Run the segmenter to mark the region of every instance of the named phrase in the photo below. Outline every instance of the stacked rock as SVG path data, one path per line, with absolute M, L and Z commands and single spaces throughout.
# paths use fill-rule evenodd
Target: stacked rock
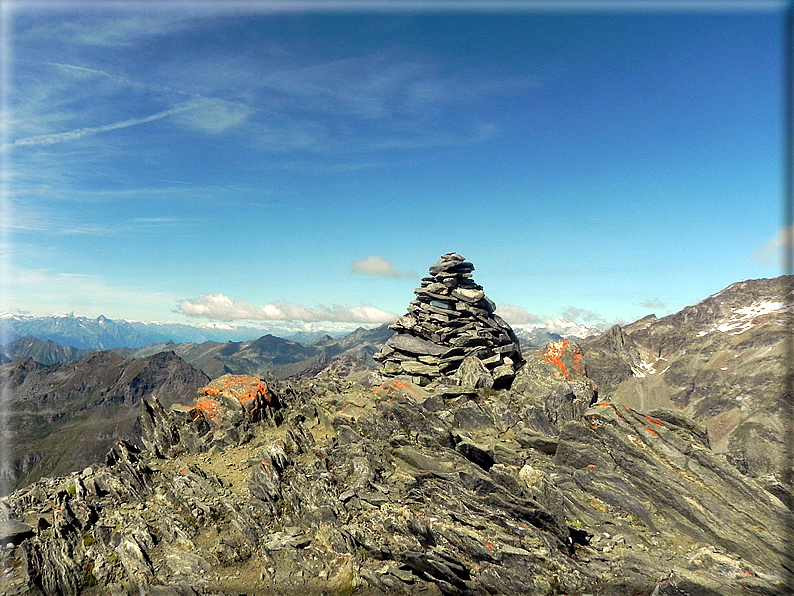
M 426 385 L 441 377 L 452 377 L 460 382 L 460 375 L 453 377 L 468 357 L 467 369 L 478 368 L 484 373 L 481 385 L 500 388 L 509 386 L 515 375 L 515 371 L 523 362 L 517 337 L 507 323 L 494 313 L 496 306 L 485 294 L 482 287 L 472 280 L 473 265 L 457 253 L 447 253 L 429 269 L 430 277 L 422 278 L 420 287 L 414 291 L 416 297 L 409 305 L 407 314 L 398 318 L 389 328 L 396 332 L 373 358 L 382 363 L 381 372 L 387 376 L 409 376 L 417 385 Z

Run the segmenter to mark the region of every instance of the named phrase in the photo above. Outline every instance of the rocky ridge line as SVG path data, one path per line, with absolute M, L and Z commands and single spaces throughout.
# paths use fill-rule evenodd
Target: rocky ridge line
M 119 441 L 102 464 L 65 477 L 44 479 L 1 502 L 0 515 L 5 521 L 2 587 L 3 594 L 167 595 L 276 594 L 398 594 L 466 596 L 503 594 L 625 596 L 785 594 L 789 587 L 783 574 L 785 505 L 709 450 L 705 429 L 679 412 L 661 410 L 646 414 L 598 400 L 579 347 L 561 341 L 520 368 L 509 391 L 460 385 L 457 394 L 420 387 L 406 379 L 391 378 L 372 388 L 327 376 L 286 383 L 259 377 L 221 377 L 200 391 L 193 405 L 162 408 L 156 399 L 145 399 L 142 413 L 147 449 Z

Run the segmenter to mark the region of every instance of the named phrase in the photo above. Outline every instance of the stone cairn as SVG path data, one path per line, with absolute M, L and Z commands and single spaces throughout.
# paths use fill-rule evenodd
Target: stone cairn
M 396 332 L 373 358 L 381 363 L 381 372 L 386 376 L 409 376 L 412 382 L 422 386 L 441 380 L 441 384 L 470 385 L 478 387 L 508 388 L 519 366 L 523 363 L 518 340 L 511 328 L 503 319 L 494 313 L 496 306 L 485 294 L 482 287 L 472 280 L 473 264 L 455 252 L 443 255 L 429 270 L 430 276 L 422 278 L 420 287 L 414 291 L 416 298 L 410 302 L 407 314 L 398 318 L 389 328 Z

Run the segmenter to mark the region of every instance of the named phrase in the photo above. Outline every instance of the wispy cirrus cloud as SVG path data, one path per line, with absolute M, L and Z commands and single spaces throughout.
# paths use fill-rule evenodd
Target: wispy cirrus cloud
M 183 110 L 176 119 L 177 123 L 193 129 L 212 134 L 221 133 L 246 121 L 255 112 L 252 108 L 237 102 L 231 102 L 216 98 L 197 97 Z
M 242 300 L 234 300 L 222 294 L 203 294 L 194 299 L 178 300 L 177 311 L 188 316 L 226 321 L 237 320 L 264 321 L 292 321 L 315 322 L 321 321 L 355 323 L 381 324 L 392 322 L 397 315 L 371 306 L 349 307 L 336 306 L 328 307 L 323 305 L 311 308 L 292 303 L 276 302 L 259 307 Z
M 145 39 L 177 32 L 196 25 L 198 13 L 190 10 L 187 4 L 178 11 L 148 11 L 144 10 L 126 11 L 116 13 L 108 9 L 96 12 L 83 9 L 90 8 L 90 4 L 76 4 L 79 10 L 63 11 L 60 18 L 44 19 L 32 19 L 21 10 L 17 19 L 19 30 L 16 37 L 24 41 L 58 38 L 65 40 L 72 44 L 90 46 L 94 48 L 114 48 L 134 46 Z M 37 15 L 34 10 L 30 16 Z
M 166 110 L 146 117 L 132 118 L 117 122 L 93 127 L 85 127 L 63 132 L 39 135 L 17 139 L 10 144 L 14 147 L 31 146 L 43 146 L 78 140 L 84 137 L 144 124 L 179 114 L 194 109 L 188 105 Z
M 395 270 L 391 261 L 379 256 L 370 256 L 364 259 L 355 261 L 351 264 L 351 271 L 367 275 L 396 279 L 406 279 L 418 277 L 416 272 L 412 271 L 401 271 Z

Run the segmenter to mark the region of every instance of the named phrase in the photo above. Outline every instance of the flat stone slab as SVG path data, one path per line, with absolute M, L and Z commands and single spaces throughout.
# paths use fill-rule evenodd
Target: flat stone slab
M 0 545 L 12 544 L 17 545 L 27 538 L 33 536 L 34 532 L 32 527 L 17 520 L 8 520 L 4 521 L 0 521 Z
M 398 333 L 388 340 L 388 345 L 395 349 L 412 354 L 423 355 L 430 355 L 437 356 L 447 351 L 449 348 L 421 338 L 416 336 L 404 333 Z

